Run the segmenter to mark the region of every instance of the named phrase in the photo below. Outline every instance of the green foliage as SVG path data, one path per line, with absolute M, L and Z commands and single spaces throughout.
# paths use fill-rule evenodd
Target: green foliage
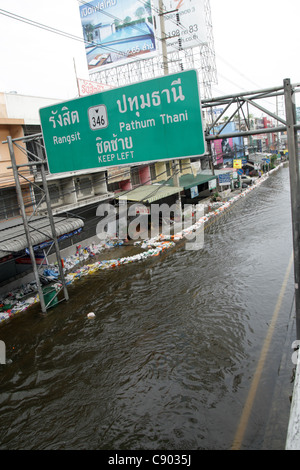
M 212 194 L 211 199 L 212 202 L 221 201 L 222 199 L 218 192 L 216 192 Z
M 270 168 L 271 169 L 275 168 L 276 166 L 277 158 L 277 154 L 273 154 L 271 157 Z

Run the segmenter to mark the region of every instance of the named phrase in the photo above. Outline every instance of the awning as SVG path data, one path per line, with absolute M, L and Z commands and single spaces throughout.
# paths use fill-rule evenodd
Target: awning
M 156 201 L 173 195 L 183 190 L 183 187 L 172 187 L 165 185 L 155 184 L 143 185 L 145 186 L 138 187 L 132 190 L 123 192 L 118 195 L 116 195 L 116 199 L 132 201 L 146 203 L 152 203 Z
M 217 178 L 216 175 L 198 174 L 195 176 L 192 174 L 185 174 L 180 176 L 179 181 L 180 186 L 181 186 L 185 189 L 189 189 L 195 186 L 197 186 L 205 183 Z M 173 185 L 172 177 L 167 184 L 169 185 Z
M 23 222 L 21 218 L 11 220 L 0 223 L 0 258 L 25 250 L 28 246 Z M 36 246 L 46 242 L 52 239 L 52 233 L 50 225 L 50 221 L 48 217 L 35 216 L 30 221 L 30 234 L 33 246 Z M 78 218 L 54 217 L 56 233 L 58 238 L 66 234 L 69 234 L 83 227 L 85 222 Z

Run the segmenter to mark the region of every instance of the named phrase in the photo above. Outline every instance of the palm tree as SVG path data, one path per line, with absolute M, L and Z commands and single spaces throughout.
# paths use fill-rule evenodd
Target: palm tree
M 93 36 L 94 26 L 92 24 L 88 23 L 89 24 L 83 25 L 83 27 L 84 33 L 88 42 L 92 42 L 93 40 Z

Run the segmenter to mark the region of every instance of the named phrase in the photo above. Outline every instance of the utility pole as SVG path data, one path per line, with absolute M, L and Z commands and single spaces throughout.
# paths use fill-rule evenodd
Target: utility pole
M 164 75 L 168 75 L 169 73 L 167 50 L 164 15 L 171 12 L 165 12 L 163 5 L 163 0 L 159 0 L 159 10 L 160 22 L 162 47 L 163 65 Z M 174 187 L 180 187 L 179 178 L 179 174 L 180 172 L 178 159 L 173 160 L 172 167 L 173 177 L 173 181 Z M 179 190 L 178 195 L 179 207 L 181 213 L 181 198 Z M 178 16 L 176 21 L 179 21 Z
M 286 115 L 287 133 L 287 137 L 289 160 L 290 189 L 291 195 L 292 224 L 293 240 L 294 268 L 295 292 L 296 325 L 297 340 L 300 340 L 300 295 L 299 291 L 300 273 L 299 247 L 300 239 L 300 196 L 299 173 L 299 163 L 298 146 L 296 124 L 296 117 L 295 96 L 294 91 L 289 79 L 284 79 L 284 91 Z
M 163 65 L 164 75 L 168 75 L 169 71 L 168 67 L 167 50 L 166 39 L 165 28 L 164 13 L 165 15 L 163 4 L 163 0 L 159 0 L 159 10 L 160 22 L 162 47 Z

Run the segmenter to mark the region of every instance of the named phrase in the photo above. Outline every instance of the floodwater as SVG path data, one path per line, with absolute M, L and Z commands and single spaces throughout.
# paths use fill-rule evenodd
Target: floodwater
M 0 366 L 0 449 L 46 449 L 203 450 L 231 449 L 270 325 L 292 251 L 289 169 L 282 168 L 270 176 L 262 185 L 234 204 L 205 228 L 205 246 L 199 251 L 187 251 L 183 243 L 157 257 L 111 270 L 101 271 L 80 280 L 69 288 L 70 301 L 59 304 L 43 316 L 34 308 L 0 327 L 0 338 L 6 343 L 8 364 Z M 290 274 L 263 368 L 240 442 L 240 449 L 284 449 L 289 415 L 293 369 L 291 344 L 294 340 L 293 269 Z M 96 315 L 93 320 L 87 318 L 87 313 L 93 311 Z

